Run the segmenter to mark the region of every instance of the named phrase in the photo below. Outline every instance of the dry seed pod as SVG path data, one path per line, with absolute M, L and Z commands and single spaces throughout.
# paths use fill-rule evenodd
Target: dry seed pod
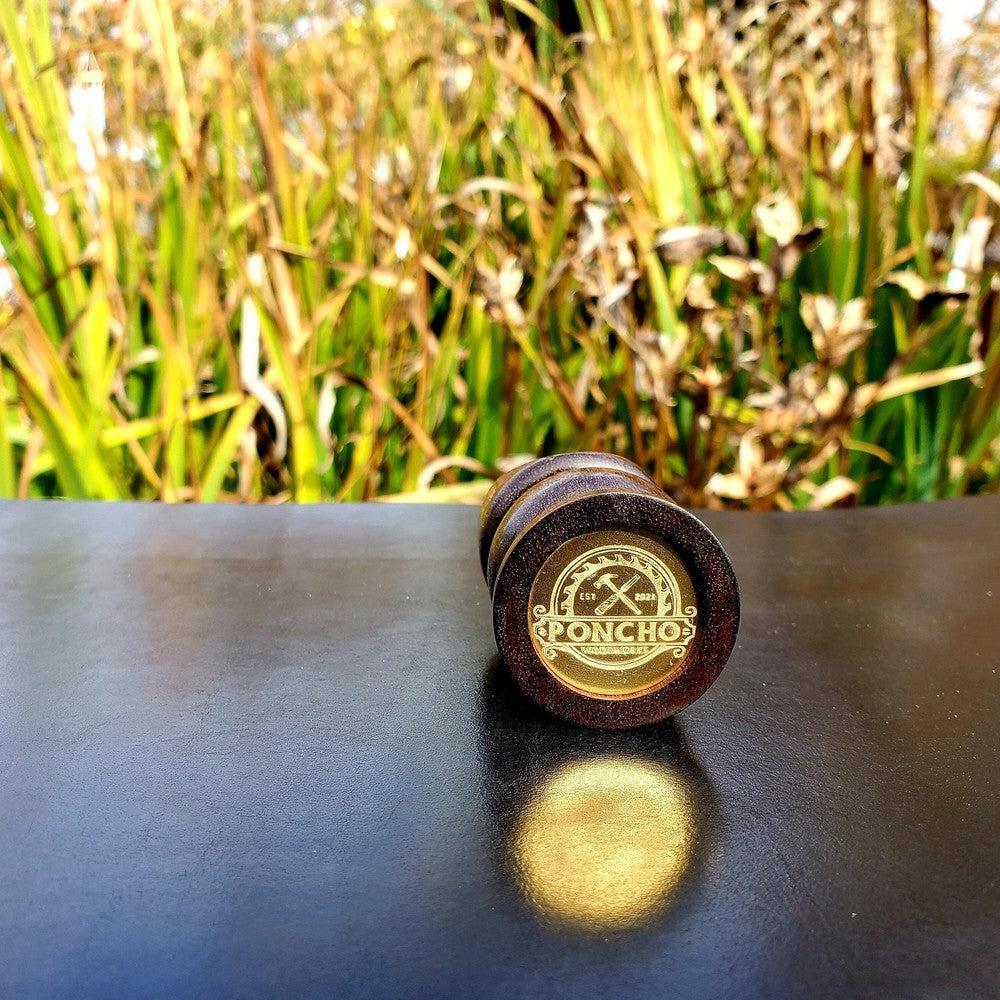
M 659 721 L 683 709 L 703 693 L 720 673 L 734 647 L 739 621 L 739 593 L 733 567 L 717 539 L 695 516 L 676 505 L 635 465 L 615 456 L 583 453 L 538 460 L 503 477 L 483 502 L 481 552 L 492 597 L 497 645 L 522 690 L 552 712 L 582 724 L 605 728 L 625 728 Z

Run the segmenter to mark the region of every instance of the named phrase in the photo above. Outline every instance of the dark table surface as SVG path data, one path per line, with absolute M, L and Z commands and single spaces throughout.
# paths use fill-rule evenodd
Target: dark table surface
M 476 557 L 476 510 L 398 506 L 266 508 L 0 504 L 0 997 L 579 997 L 980 997 L 1000 995 L 1000 497 L 901 508 L 791 515 L 716 514 L 705 517 L 732 555 L 744 593 L 743 625 L 733 659 L 711 691 L 671 723 L 628 733 L 589 732 L 544 716 L 512 691 L 496 658 L 487 597 Z

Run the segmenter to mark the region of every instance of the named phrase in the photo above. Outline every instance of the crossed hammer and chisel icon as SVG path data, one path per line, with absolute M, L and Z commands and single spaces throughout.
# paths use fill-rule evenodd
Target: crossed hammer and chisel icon
M 621 588 L 615 584 L 613 574 L 607 573 L 597 579 L 594 583 L 595 588 L 603 587 L 612 591 L 611 595 L 595 608 L 594 613 L 599 616 L 607 613 L 617 602 L 621 601 L 637 615 L 641 615 L 642 611 L 629 597 L 626 592 L 640 579 L 640 573 L 635 573 Z

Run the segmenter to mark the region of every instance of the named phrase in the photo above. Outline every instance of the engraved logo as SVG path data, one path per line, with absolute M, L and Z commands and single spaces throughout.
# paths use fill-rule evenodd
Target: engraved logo
M 550 662 L 565 653 L 587 667 L 602 671 L 625 672 L 660 658 L 679 663 L 695 634 L 696 606 L 683 600 L 681 585 L 669 566 L 652 552 L 631 544 L 610 544 L 591 549 L 569 562 L 554 582 L 548 606 L 538 603 L 531 609 L 531 629 L 539 649 Z

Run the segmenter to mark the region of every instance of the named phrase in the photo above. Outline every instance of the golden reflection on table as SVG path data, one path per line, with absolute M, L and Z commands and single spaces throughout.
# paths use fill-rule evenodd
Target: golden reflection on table
M 545 918 L 580 929 L 598 932 L 634 928 L 652 921 L 668 908 L 691 859 L 696 831 L 695 811 L 682 776 L 655 762 L 623 756 L 599 756 L 566 764 L 544 779 L 520 812 L 511 832 L 510 849 L 522 890 L 529 901 Z

